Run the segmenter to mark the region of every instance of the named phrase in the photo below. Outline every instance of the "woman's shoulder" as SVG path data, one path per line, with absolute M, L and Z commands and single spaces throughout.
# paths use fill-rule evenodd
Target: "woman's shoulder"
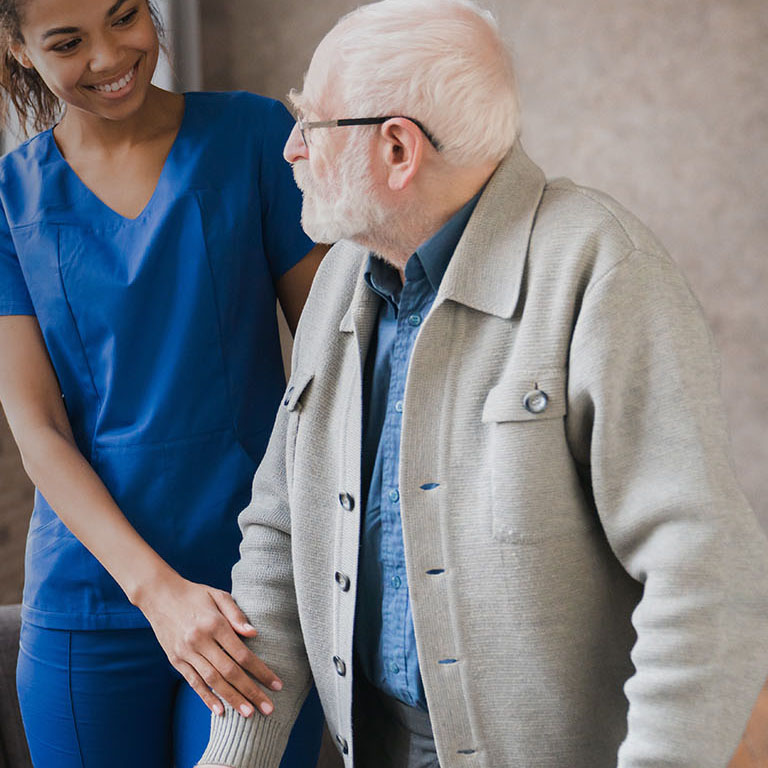
M 0 157 L 0 183 L 4 183 L 21 174 L 28 179 L 31 172 L 50 162 L 51 154 L 52 130 L 50 129 L 30 138 L 20 144 Z
M 287 109 L 277 100 L 244 91 L 228 92 L 196 92 L 187 94 L 188 127 L 185 132 L 193 139 L 209 180 L 215 177 L 244 177 L 249 185 L 253 183 L 254 174 L 261 178 L 266 163 L 282 162 L 283 147 L 293 127 L 294 121 Z
M 282 126 L 291 116 L 281 102 L 275 99 L 246 91 L 203 91 L 201 92 L 187 92 L 186 97 L 195 110 L 206 118 L 206 123 L 222 123 L 229 124 L 230 128 L 242 127 L 254 131 L 262 131 L 271 127 L 276 123 Z
M 44 200 L 55 198 L 61 186 L 57 177 L 61 169 L 51 131 L 48 130 L 34 136 L 0 157 L 0 203 L 9 225 L 23 224 L 35 219 L 42 206 Z

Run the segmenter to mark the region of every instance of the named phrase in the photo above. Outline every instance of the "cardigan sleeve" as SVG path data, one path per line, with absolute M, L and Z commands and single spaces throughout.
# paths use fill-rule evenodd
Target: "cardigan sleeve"
M 242 768 L 278 768 L 293 724 L 312 685 L 312 681 L 299 623 L 293 576 L 290 515 L 285 472 L 285 452 L 288 415 L 285 407 L 280 407 L 266 453 L 254 477 L 251 502 L 238 518 L 242 534 L 239 560 L 233 568 L 233 597 L 260 634 L 255 638 L 242 638 L 248 647 L 272 669 L 285 684 L 281 692 L 268 692 L 275 705 L 273 713 L 266 718 L 257 712 L 249 718 L 244 718 L 224 701 L 224 716 L 212 716 L 210 741 L 198 764 L 218 764 Z
M 575 329 L 570 354 L 568 429 L 577 460 L 587 467 L 596 507 L 610 545 L 627 572 L 643 585 L 643 596 L 632 617 L 637 639 L 631 655 L 636 671 L 624 687 L 629 703 L 627 735 L 618 753 L 618 768 L 723 768 L 732 756 L 768 670 L 768 551 L 764 535 L 735 478 L 719 385 L 719 365 L 714 343 L 699 306 L 674 263 L 665 256 L 635 252 L 629 254 L 586 290 Z

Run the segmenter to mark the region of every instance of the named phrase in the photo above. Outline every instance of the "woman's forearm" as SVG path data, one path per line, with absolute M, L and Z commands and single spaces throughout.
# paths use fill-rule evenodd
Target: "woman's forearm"
M 145 542 L 125 517 L 98 476 L 79 451 L 71 437 L 54 427 L 26 430 L 19 444 L 25 467 L 30 477 L 68 528 L 92 553 L 120 585 L 130 601 L 145 614 L 168 658 L 213 712 L 220 714 L 224 711 L 211 689 L 246 716 L 252 716 L 255 704 L 264 715 L 272 712 L 273 704 L 260 685 L 277 691 L 281 685 L 275 674 L 247 649 L 235 632 L 251 637 L 256 633 L 228 593 L 190 582 L 180 576 Z
M 173 579 L 177 574 L 141 537 L 126 518 L 99 477 L 80 452 L 71 438 L 52 426 L 42 426 L 27 433 L 19 444 L 24 466 L 30 478 L 66 526 L 99 561 L 118 583 L 132 603 L 141 607 L 141 602 L 159 581 Z
M 252 637 L 257 633 L 227 591 L 185 580 L 150 547 L 127 520 L 106 487 L 76 446 L 59 387 L 36 319 L 29 316 L 0 316 L 0 398 L 28 474 L 63 522 L 115 579 L 132 603 L 144 613 L 168 659 L 213 712 L 224 712 L 217 695 L 246 716 L 252 715 L 256 705 L 264 715 L 272 711 L 272 704 L 263 688 L 278 690 L 281 682 L 245 645 L 240 636 Z

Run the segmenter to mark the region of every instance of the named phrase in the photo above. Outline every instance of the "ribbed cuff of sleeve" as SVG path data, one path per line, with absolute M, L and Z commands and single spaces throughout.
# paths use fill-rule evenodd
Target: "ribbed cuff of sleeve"
M 273 715 L 265 717 L 256 713 L 249 718 L 245 718 L 227 705 L 223 716 L 212 716 L 211 734 L 208 745 L 198 764 L 203 765 L 209 764 L 230 766 L 234 768 L 278 768 L 290 734 L 291 724 L 278 719 Z

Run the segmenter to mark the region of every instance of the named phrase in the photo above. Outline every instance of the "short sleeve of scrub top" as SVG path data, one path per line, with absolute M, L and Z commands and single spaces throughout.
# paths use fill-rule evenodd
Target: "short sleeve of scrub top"
M 6 216 L 4 211 L 0 211 L 0 315 L 34 315 L 34 310 L 19 262 L 15 252 Z
M 265 449 L 285 382 L 277 329 L 275 282 L 314 246 L 300 228 L 301 197 L 281 151 L 294 122 L 280 102 L 246 93 L 191 93 L 186 95 L 184 118 L 153 195 L 137 219 L 127 219 L 108 207 L 79 179 L 58 150 L 51 130 L 38 135 L 0 160 L 0 202 L 6 217 L 0 220 L 0 312 L 36 314 L 62 393 L 75 440 L 129 521 L 146 541 L 185 578 L 229 590 L 240 539 L 236 516 L 248 504 L 253 473 Z M 91 554 L 72 535 L 38 491 L 27 540 L 23 616 L 26 621 L 55 629 L 100 629 L 148 626 L 145 619 Z
M 295 121 L 283 104 L 276 101 L 272 109 L 274 124 L 277 129 L 265 135 L 263 151 L 261 157 L 261 172 L 260 176 L 262 228 L 264 248 L 268 258 L 272 275 L 275 281 L 296 263 L 296 253 L 312 245 L 303 231 L 297 224 L 297 199 L 300 211 L 300 194 L 293 178 L 291 167 L 283 158 L 283 149 Z

